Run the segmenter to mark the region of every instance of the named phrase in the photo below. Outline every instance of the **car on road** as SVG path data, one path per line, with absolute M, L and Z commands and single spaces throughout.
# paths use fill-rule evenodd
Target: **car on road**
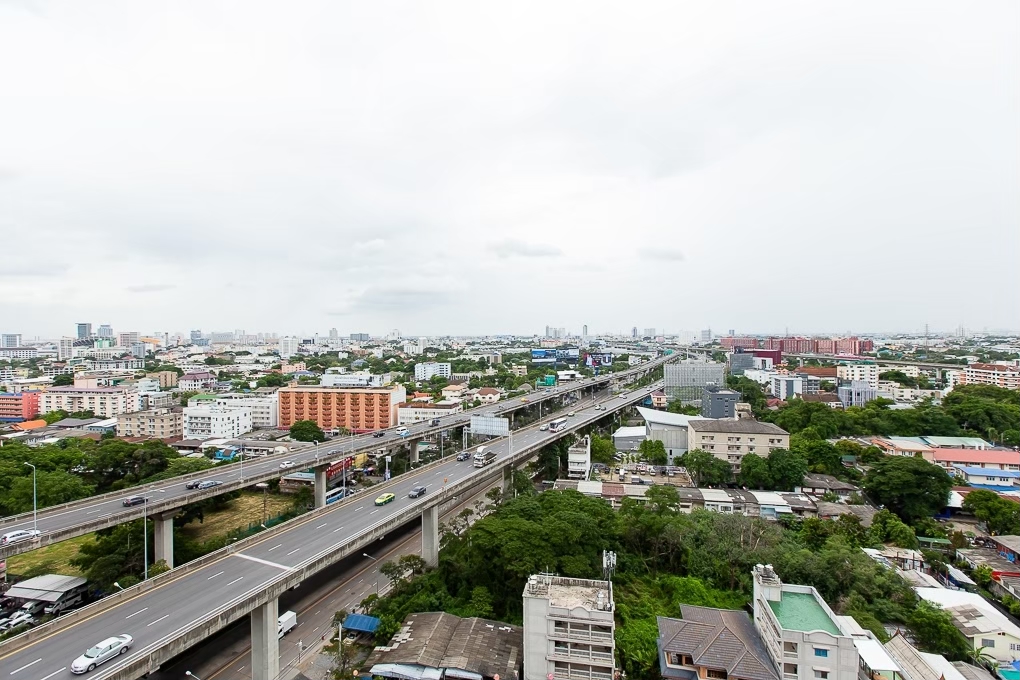
M 122 505 L 125 507 L 130 507 L 147 503 L 148 498 L 140 495 L 135 495 L 127 498 L 122 501 Z
M 457 454 L 456 461 L 465 461 L 471 459 L 471 452 L 463 451 Z
M 405 426 L 401 426 L 396 429 L 395 433 L 399 436 L 404 436 L 408 434 L 409 432 L 407 427 Z
M 199 489 L 205 489 L 212 488 L 218 486 L 222 484 L 222 482 L 218 480 L 206 480 L 199 483 L 197 487 Z
M 380 430 L 373 433 L 373 437 L 377 438 L 385 436 L 385 431 L 381 430 Z
M 297 464 L 292 461 L 286 460 L 282 462 L 279 464 L 280 469 L 286 469 L 292 467 L 293 467 Z
M 409 498 L 419 498 L 427 493 L 427 489 L 424 485 L 420 485 L 415 487 L 411 490 L 409 494 Z
M 0 537 L 0 545 L 6 545 L 25 540 L 29 540 L 39 536 L 42 533 L 38 530 L 32 529 L 23 529 L 9 532 Z
M 128 651 L 133 641 L 132 635 L 122 634 L 105 639 L 88 650 L 72 662 L 71 671 L 75 674 L 81 674 L 92 671 L 99 665 Z
M 381 506 L 391 502 L 395 499 L 395 495 L 392 493 L 385 493 L 376 498 L 374 502 L 375 506 Z
M 576 415 L 574 411 L 571 411 L 567 413 L 568 418 L 569 417 L 573 417 Z
M 547 431 L 549 428 L 549 424 L 545 423 L 547 424 L 542 424 L 539 429 L 541 431 Z
M 522 402 L 520 403 L 528 403 L 528 399 L 524 397 L 522 397 L 520 401 Z
M 199 484 L 201 483 L 201 480 L 193 480 L 186 483 L 186 489 L 190 490 L 199 488 Z

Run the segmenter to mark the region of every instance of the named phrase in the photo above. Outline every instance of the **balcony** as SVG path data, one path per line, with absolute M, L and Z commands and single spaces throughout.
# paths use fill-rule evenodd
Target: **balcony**
M 550 637 L 574 640 L 591 641 L 599 641 L 612 643 L 614 636 L 610 633 L 601 631 L 578 629 L 569 629 L 555 627 Z
M 553 674 L 554 680 L 612 680 L 612 673 L 593 672 L 589 672 L 577 670 L 566 670 L 556 669 Z
M 556 660 L 579 661 L 604 665 L 612 665 L 613 661 L 613 654 L 609 652 L 604 652 L 592 650 L 572 649 L 554 648 L 551 654 L 547 656 L 547 660 Z

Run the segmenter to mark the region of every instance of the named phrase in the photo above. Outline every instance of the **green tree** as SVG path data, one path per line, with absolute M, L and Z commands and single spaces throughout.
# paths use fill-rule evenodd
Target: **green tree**
M 914 529 L 904 523 L 893 513 L 886 508 L 875 514 L 869 532 L 873 542 L 878 543 L 890 543 L 901 548 L 917 549 L 918 543 Z
M 297 441 L 310 442 L 322 442 L 326 440 L 325 434 L 315 421 L 309 420 L 300 420 L 291 425 L 289 431 L 291 438 Z
M 972 648 L 968 642 L 954 625 L 950 614 L 939 607 L 926 601 L 921 601 L 909 616 L 908 624 L 913 632 L 919 646 L 922 650 L 931 653 L 940 654 L 951 660 L 966 660 Z
M 53 380 L 53 386 L 72 386 L 74 383 L 74 379 L 72 374 L 62 373 L 55 376 Z
M 656 440 L 646 440 L 641 442 L 638 449 L 642 459 L 653 465 L 663 466 L 668 463 L 668 456 L 663 442 Z
M 69 502 L 94 495 L 95 488 L 77 475 L 61 470 L 39 470 L 36 478 L 38 507 L 42 508 Z M 0 505 L 8 515 L 31 511 L 33 507 L 33 482 L 31 474 L 17 477 L 12 480 L 6 493 L 0 496 Z
M 592 461 L 609 465 L 613 462 L 615 451 L 615 447 L 611 439 L 601 437 L 594 433 L 591 437 L 591 455 Z
M 285 387 L 288 383 L 287 378 L 280 373 L 270 373 L 259 378 L 256 383 L 258 387 Z
M 688 404 L 689 405 L 684 405 L 682 401 L 676 400 L 668 403 L 667 408 L 667 412 L 695 416 L 700 414 L 700 408 L 696 406 Z
M 908 524 L 917 519 L 931 516 L 942 510 L 948 501 L 952 480 L 943 469 L 920 458 L 896 456 L 888 456 L 874 463 L 864 479 L 864 489 L 874 501 L 887 507 Z
M 771 475 L 768 461 L 754 453 L 748 453 L 741 460 L 740 483 L 751 489 L 758 489 L 767 490 L 773 488 Z
M 989 490 L 980 489 L 969 492 L 963 502 L 963 510 L 972 513 L 976 518 L 985 523 L 988 531 L 994 535 L 1015 535 L 1020 533 L 1020 505 L 1015 501 L 1007 499 Z
M 690 475 L 696 487 L 721 485 L 727 483 L 733 475 L 730 466 L 710 453 L 700 449 L 694 449 L 685 453 L 681 458 L 681 463 Z
M 807 471 L 807 464 L 801 456 L 789 450 L 783 449 L 773 449 L 769 454 L 767 461 L 772 488 L 776 490 L 791 491 L 802 483 L 804 476 Z

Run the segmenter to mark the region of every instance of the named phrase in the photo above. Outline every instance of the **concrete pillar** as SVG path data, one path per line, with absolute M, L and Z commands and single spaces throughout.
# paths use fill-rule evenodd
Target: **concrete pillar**
M 514 465 L 508 465 L 503 468 L 502 488 L 504 495 L 512 492 L 513 486 L 513 479 Z
M 278 600 L 274 599 L 255 609 L 251 614 L 251 648 L 252 680 L 277 680 L 280 671 L 278 625 Z
M 412 464 L 418 463 L 420 459 L 419 452 L 419 443 L 423 439 L 417 439 L 411 440 L 408 444 L 410 448 L 409 453 L 409 459 Z
M 153 521 L 155 530 L 154 537 L 155 548 L 154 553 L 154 560 L 157 562 L 163 559 L 171 569 L 174 565 L 173 558 L 173 519 L 178 512 L 175 510 L 170 512 L 150 516 Z
M 434 505 L 422 511 L 422 556 L 427 566 L 434 567 L 438 565 L 439 549 L 439 535 L 438 531 L 439 523 L 439 509 L 438 505 Z
M 327 475 L 328 465 L 314 468 L 315 479 L 314 480 L 314 508 L 320 508 L 326 506 L 327 482 Z

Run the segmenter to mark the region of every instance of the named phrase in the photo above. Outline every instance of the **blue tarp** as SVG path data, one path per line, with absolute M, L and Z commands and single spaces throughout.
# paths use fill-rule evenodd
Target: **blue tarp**
M 349 614 L 342 623 L 343 629 L 369 633 L 375 633 L 380 624 L 379 618 L 361 614 Z

